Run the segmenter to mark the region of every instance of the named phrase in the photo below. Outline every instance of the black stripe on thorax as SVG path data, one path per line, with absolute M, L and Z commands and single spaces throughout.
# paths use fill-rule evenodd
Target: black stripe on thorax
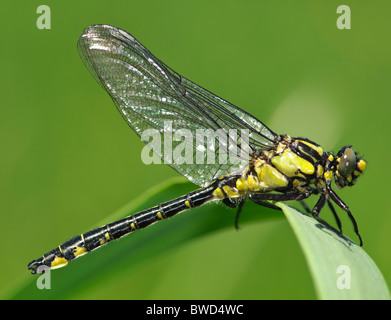
M 321 155 L 315 150 L 306 144 L 303 143 L 295 139 L 289 146 L 293 152 L 294 152 L 299 156 L 304 159 L 313 164 L 317 163 L 321 158 Z M 319 145 L 307 139 L 300 138 L 300 140 L 304 140 L 316 146 L 320 146 Z

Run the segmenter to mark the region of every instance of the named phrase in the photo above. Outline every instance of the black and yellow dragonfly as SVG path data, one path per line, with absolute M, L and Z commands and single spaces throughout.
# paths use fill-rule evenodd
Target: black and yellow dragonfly
M 141 137 L 145 130 L 152 129 L 162 135 L 169 133 L 176 134 L 185 130 L 196 136 L 200 130 L 216 133 L 218 138 L 226 134 L 227 139 L 215 145 L 214 159 L 207 159 L 207 152 L 201 153 L 204 157 L 201 162 L 179 161 L 172 159 L 167 164 L 201 188 L 176 199 L 100 227 L 73 238 L 28 264 L 28 268 L 34 273 L 40 272 L 40 265 L 53 269 L 65 266 L 69 262 L 109 242 L 120 238 L 136 230 L 144 228 L 156 222 L 173 216 L 182 211 L 213 201 L 222 201 L 226 206 L 239 208 L 238 214 L 247 198 L 260 205 L 280 210 L 273 202 L 297 200 L 302 202 L 306 210 L 324 227 L 343 237 L 341 223 L 332 204 L 336 204 L 346 212 L 362 245 L 362 240 L 355 220 L 348 207 L 331 188 L 333 177 L 337 187 L 353 186 L 366 167 L 366 162 L 349 146 L 343 147 L 336 155 L 324 151 L 321 146 L 305 138 L 294 138 L 287 135 L 278 135 L 256 118 L 177 73 L 157 58 L 135 38 L 124 30 L 108 25 L 94 25 L 85 29 L 78 42 L 79 53 L 90 72 L 112 98 L 119 111 L 130 127 Z M 233 141 L 238 148 L 246 147 L 247 153 L 234 157 L 228 162 L 219 161 L 224 149 L 230 146 Z M 327 202 L 334 216 L 338 230 L 318 216 Z M 319 198 L 313 209 L 309 209 L 302 200 L 318 193 Z M 193 139 L 188 144 L 194 154 L 209 149 L 208 145 L 202 149 Z M 233 130 L 242 130 L 248 134 L 242 137 L 229 134 Z M 156 154 L 165 161 L 165 150 Z M 162 150 L 167 147 L 162 139 L 161 144 Z M 178 145 L 180 141 L 171 141 Z

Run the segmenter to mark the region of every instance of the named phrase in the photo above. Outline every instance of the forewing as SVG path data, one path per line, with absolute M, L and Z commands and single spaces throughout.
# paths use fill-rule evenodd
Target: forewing
M 230 149 L 232 143 L 237 143 L 237 149 L 248 147 L 250 153 L 255 149 L 267 149 L 274 145 L 276 135 L 259 121 L 247 113 L 181 76 L 158 59 L 129 33 L 118 28 L 106 25 L 95 25 L 87 28 L 80 37 L 78 44 L 80 56 L 92 75 L 110 95 L 118 109 L 131 128 L 140 136 L 148 129 L 152 129 L 159 133 L 161 138 L 160 150 L 154 149 L 155 154 L 180 173 L 197 185 L 207 185 L 217 177 L 231 173 L 236 170 L 244 160 L 242 156 L 230 157 L 228 162 L 224 163 L 220 157 L 223 151 Z M 206 132 L 209 130 L 222 139 L 216 139 L 214 158 L 208 158 L 207 150 L 209 146 L 204 147 L 204 140 L 197 141 L 196 137 L 199 132 Z M 230 129 L 248 129 L 249 139 L 238 138 L 229 134 Z M 177 150 L 182 156 L 185 150 L 191 150 L 193 158 L 185 157 L 173 159 Z M 171 147 L 164 143 L 164 138 L 171 137 Z M 176 138 L 190 133 L 193 138 Z

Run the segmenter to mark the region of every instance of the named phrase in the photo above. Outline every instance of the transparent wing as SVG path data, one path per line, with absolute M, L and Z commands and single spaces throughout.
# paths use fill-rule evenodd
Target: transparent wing
M 110 95 L 118 109 L 131 128 L 144 140 L 146 132 L 154 132 L 159 134 L 158 146 L 146 142 L 163 161 L 197 185 L 203 186 L 208 184 L 218 177 L 237 171 L 242 164 L 246 162 L 253 151 L 273 148 L 278 136 L 269 129 L 261 122 L 249 114 L 178 74 L 158 59 L 130 34 L 123 30 L 109 25 L 94 25 L 85 29 L 78 42 L 79 53 L 84 63 L 94 77 Z

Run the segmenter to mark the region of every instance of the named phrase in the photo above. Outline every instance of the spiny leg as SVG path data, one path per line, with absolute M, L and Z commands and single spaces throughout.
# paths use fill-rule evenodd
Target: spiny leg
M 297 200 L 301 200 L 297 198 L 300 198 L 305 197 L 301 194 L 297 193 L 275 194 L 259 193 L 249 194 L 249 199 L 259 205 L 276 210 L 282 211 L 283 210 L 279 207 L 271 203 L 265 201 L 282 201 Z
M 304 209 L 308 214 L 311 214 L 312 212 L 310 208 L 308 206 L 304 201 L 305 200 L 300 200 L 300 202 Z
M 327 203 L 331 211 L 332 212 L 337 224 L 340 231 L 342 234 L 342 225 L 340 220 L 333 205 L 332 206 L 332 202 L 328 199 L 327 198 Z
M 339 231 L 342 233 L 342 225 L 340 220 L 332 203 L 329 199 L 327 199 L 327 203 L 331 211 L 332 212 L 338 226 Z M 304 201 L 305 200 L 300 200 L 300 202 L 304 209 L 308 214 L 312 214 L 312 212 L 310 208 L 308 206 Z
M 305 193 L 294 192 L 280 193 L 254 193 L 249 195 L 249 197 L 252 201 L 256 202 L 257 201 L 290 201 L 295 200 L 300 201 L 304 199 L 309 197 L 311 194 L 310 190 L 309 192 Z
M 364 245 L 361 237 L 359 233 L 357 224 L 353 216 L 348 207 L 338 196 L 331 188 L 328 188 L 329 195 L 332 200 L 342 209 L 347 213 L 353 225 L 354 229 L 355 232 L 358 237 L 360 242 L 360 246 Z
M 311 194 L 309 193 L 287 192 L 289 193 L 283 193 L 279 194 L 271 193 L 270 194 L 266 193 L 254 193 L 249 195 L 249 199 L 258 204 L 259 205 L 273 209 L 281 211 L 283 210 L 279 207 L 271 203 L 264 201 L 290 201 L 295 200 L 302 201 L 302 199 L 306 198 Z
M 306 212 L 306 213 L 311 214 L 312 214 L 312 211 L 305 202 L 304 200 L 299 200 L 301 204 Z M 315 194 L 313 195 L 319 194 L 319 190 L 316 188 L 312 188 L 306 195 L 303 199 L 308 198 L 310 195 Z
M 236 214 L 235 221 L 235 229 L 238 230 L 239 228 L 238 224 L 239 218 L 241 212 L 246 199 L 241 199 L 237 201 L 237 200 L 229 198 L 226 198 L 221 201 L 230 208 L 234 208 L 238 207 L 238 210 Z
M 279 207 L 271 203 L 266 202 L 261 200 L 257 197 L 256 198 L 256 194 L 250 194 L 249 197 L 249 199 L 259 205 L 273 209 L 281 211 L 283 210 Z
M 327 196 L 326 194 L 322 194 L 314 207 L 312 211 L 312 215 L 316 221 L 317 221 L 331 231 L 335 233 L 340 237 L 344 239 L 346 239 L 342 233 L 342 232 L 336 229 L 329 224 L 325 221 L 319 217 L 320 212 L 324 206 L 326 202 L 327 198 Z

